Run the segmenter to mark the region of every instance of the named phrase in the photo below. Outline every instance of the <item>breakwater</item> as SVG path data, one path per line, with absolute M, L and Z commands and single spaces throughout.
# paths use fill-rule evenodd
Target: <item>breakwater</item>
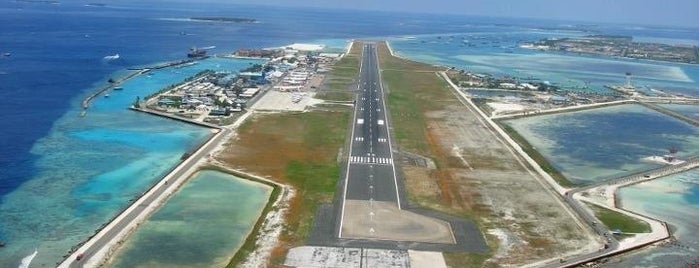
M 156 65 L 139 68 L 128 68 L 127 70 L 137 71 L 123 77 L 116 79 L 110 79 L 107 85 L 99 88 L 95 91 L 83 99 L 81 105 L 83 110 L 87 110 L 92 100 L 98 96 L 101 95 L 111 89 L 118 86 L 128 80 L 137 76 L 148 72 L 154 70 L 177 66 L 192 63 L 196 61 L 195 59 L 186 59 L 188 60 L 183 60 L 168 62 Z M 204 57 L 199 59 L 205 59 L 209 57 Z M 85 112 L 81 115 L 84 116 Z

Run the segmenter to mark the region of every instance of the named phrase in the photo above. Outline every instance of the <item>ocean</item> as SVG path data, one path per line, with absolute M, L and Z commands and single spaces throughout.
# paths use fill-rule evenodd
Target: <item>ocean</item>
M 105 7 L 86 6 L 84 1 L 68 1 L 60 4 L 0 1 L 0 53 L 9 55 L 0 57 L 0 109 L 0 239 L 7 245 L 0 249 L 0 267 L 18 267 L 24 258 L 37 251 L 31 266 L 54 266 L 72 246 L 85 239 L 179 161 L 180 155 L 206 140 L 212 133 L 194 126 L 125 110 L 136 96 L 144 96 L 203 68 L 234 70 L 248 66 L 251 62 L 214 59 L 177 70 L 166 69 L 130 80 L 119 93 L 114 92 L 109 99 L 97 98 L 84 118 L 80 116 L 82 99 L 111 78 L 129 74 L 128 68 L 184 58 L 188 48 L 214 46 L 211 53 L 231 52 L 237 49 L 275 47 L 297 42 L 319 42 L 340 47 L 350 38 L 390 38 L 397 52 L 412 59 L 503 72 L 521 72 L 539 77 L 575 82 L 600 75 L 592 71 L 578 73 L 573 78 L 544 66 L 521 65 L 510 69 L 487 62 L 505 65 L 512 63 L 506 50 L 512 49 L 521 54 L 517 61 L 543 60 L 555 64 L 561 55 L 539 55 L 510 48 L 512 40 L 537 39 L 542 36 L 564 36 L 585 34 L 581 27 L 571 22 L 375 12 L 188 3 L 153 4 L 145 1 L 128 1 L 110 2 Z M 504 46 L 483 48 L 488 51 L 459 51 L 462 47 L 453 45 L 431 46 L 410 43 L 404 36 L 416 36 L 434 41 L 437 35 L 447 36 L 454 33 L 502 38 L 509 32 L 516 32 Z M 642 73 L 662 75 L 661 80 L 679 91 L 691 92 L 699 71 L 683 65 L 640 66 L 628 63 Z M 613 26 L 585 26 L 611 33 L 632 33 L 650 39 L 678 42 L 699 40 L 697 29 L 644 28 Z M 254 18 L 260 23 L 226 23 L 189 21 L 193 16 L 224 16 Z M 103 60 L 107 56 L 120 54 L 117 60 Z M 619 75 L 603 76 L 615 82 Z M 657 79 L 640 78 L 654 84 Z M 599 59 L 582 57 L 592 62 Z

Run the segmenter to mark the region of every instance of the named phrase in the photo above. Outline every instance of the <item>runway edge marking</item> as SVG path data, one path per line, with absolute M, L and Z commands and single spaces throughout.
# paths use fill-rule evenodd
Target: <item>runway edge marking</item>
M 345 211 L 345 207 L 347 192 L 348 183 L 350 166 L 351 162 L 348 158 L 347 163 L 345 178 L 343 195 L 342 200 L 340 222 L 338 233 L 338 237 L 342 239 L 342 230 L 344 219 Z M 356 98 L 355 101 L 355 105 L 353 114 L 353 118 L 352 122 L 356 122 L 358 112 L 356 108 Z M 359 77 L 361 77 L 362 70 L 363 64 L 363 60 L 360 59 Z M 355 127 L 352 123 L 352 131 L 351 135 L 350 140 L 354 139 L 355 133 L 354 134 Z M 350 142 L 348 156 L 351 157 L 352 155 L 352 146 L 353 148 L 352 142 Z M 360 78 L 357 82 L 357 92 L 362 92 L 359 90 L 361 83 Z M 364 47 L 362 47 L 362 51 L 361 58 L 363 59 L 364 55 Z M 362 44 L 363 46 L 367 46 L 363 43 Z

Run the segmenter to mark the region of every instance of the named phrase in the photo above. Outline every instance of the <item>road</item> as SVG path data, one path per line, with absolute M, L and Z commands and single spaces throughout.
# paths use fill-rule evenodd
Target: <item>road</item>
M 89 267 L 93 264 L 97 264 L 105 256 L 96 254 L 114 245 L 120 238 L 120 234 L 124 231 L 134 227 L 135 220 L 153 211 L 162 201 L 170 193 L 174 192 L 179 185 L 185 182 L 199 161 L 207 156 L 222 140 L 231 130 L 222 127 L 220 131 L 188 158 L 143 195 L 95 235 L 85 243 L 69 257 L 61 263 L 58 267 Z M 78 254 L 82 254 L 82 258 L 79 262 L 77 258 Z M 97 259 L 92 260 L 93 256 Z
M 395 202 L 400 210 L 400 200 L 388 126 L 383 90 L 379 73 L 376 44 L 370 43 L 364 43 L 358 85 L 358 91 L 353 119 L 351 142 L 345 182 L 341 221 L 345 220 L 345 200 L 380 201 Z M 339 228 L 339 236 L 342 237 L 342 228 Z

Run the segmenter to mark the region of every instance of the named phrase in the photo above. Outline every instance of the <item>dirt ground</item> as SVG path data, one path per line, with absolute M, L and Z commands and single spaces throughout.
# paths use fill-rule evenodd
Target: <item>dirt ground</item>
M 280 266 L 288 249 L 303 244 L 310 229 L 314 213 L 319 204 L 331 202 L 339 175 L 339 166 L 337 160 L 345 139 L 349 117 L 349 108 L 340 108 L 333 111 L 326 110 L 295 113 L 291 112 L 281 113 L 256 113 L 236 131 L 236 136 L 230 139 L 221 153 L 215 157 L 228 166 L 292 186 L 296 193 L 289 203 L 284 219 L 285 223 L 277 246 L 272 253 L 269 266 L 276 267 Z
M 416 97 L 418 115 L 412 115 L 411 125 L 424 118 L 422 128 L 425 144 L 414 144 L 409 140 L 400 142 L 401 149 L 424 155 L 433 159 L 438 164 L 436 169 L 421 167 L 404 167 L 403 171 L 411 200 L 423 206 L 476 220 L 487 235 L 490 246 L 495 249 L 491 257 L 481 265 L 486 266 L 520 266 L 547 259 L 559 258 L 568 253 L 579 250 L 593 244 L 554 195 L 548 192 L 498 137 L 480 121 L 475 112 L 470 110 L 432 73 L 420 72 L 432 66 L 420 67 L 414 63 L 402 64 L 396 59 L 388 59 L 386 48 L 381 46 L 382 68 L 391 68 L 384 72 L 384 79 L 396 98 Z M 396 113 L 394 107 L 390 107 L 394 124 L 407 121 L 402 118 L 407 112 Z M 391 81 L 406 81 L 406 85 L 391 86 Z M 401 95 L 398 91 L 413 90 L 420 93 Z M 458 258 L 447 263 L 453 266 L 460 263 L 454 263 Z

